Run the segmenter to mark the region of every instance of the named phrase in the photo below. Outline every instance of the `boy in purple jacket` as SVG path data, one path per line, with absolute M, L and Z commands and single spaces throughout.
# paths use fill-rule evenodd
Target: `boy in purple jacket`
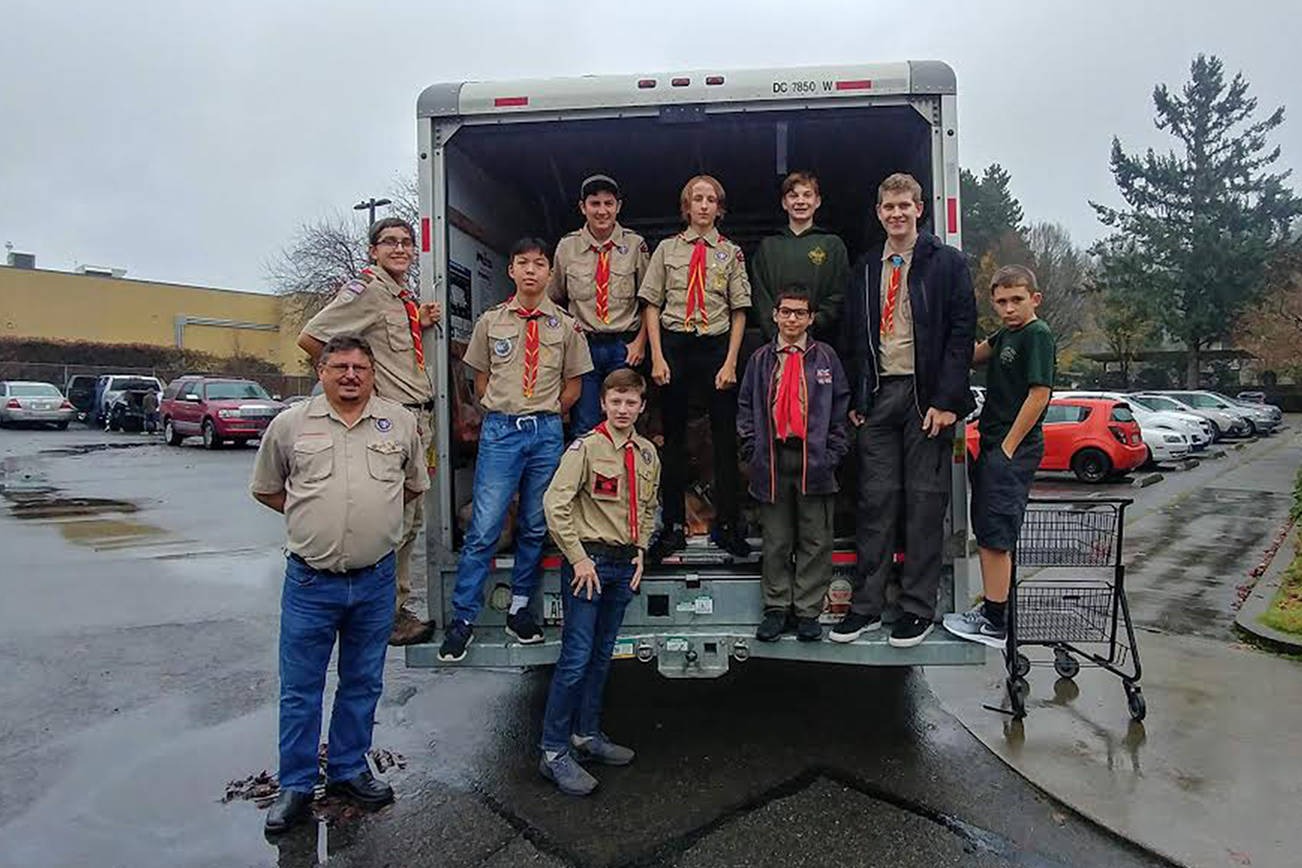
M 850 397 L 849 383 L 837 356 L 830 346 L 807 335 L 815 313 L 808 292 L 796 285 L 783 288 L 776 297 L 772 314 L 777 327 L 777 338 L 756 350 L 748 362 L 738 398 L 737 428 L 742 455 L 749 463 L 750 492 L 761 504 L 762 533 L 762 583 L 765 613 L 755 637 L 762 641 L 773 641 L 794 628 L 800 641 L 818 641 L 822 634 L 818 619 L 832 570 L 834 496 L 837 490 L 836 467 L 849 449 L 846 428 Z

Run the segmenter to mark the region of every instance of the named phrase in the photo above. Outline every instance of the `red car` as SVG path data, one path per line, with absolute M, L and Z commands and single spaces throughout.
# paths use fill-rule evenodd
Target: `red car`
M 163 392 L 159 410 L 166 442 L 178 447 L 187 436 L 200 435 L 206 448 L 217 449 L 226 441 L 233 441 L 236 446 L 243 446 L 248 440 L 259 438 L 271 420 L 287 406 L 272 397 L 257 383 L 247 380 L 198 376 L 183 376 L 171 382 Z
M 1127 403 L 1111 399 L 1052 398 L 1047 409 L 1043 425 L 1045 452 L 1038 469 L 1048 471 L 1071 470 L 1083 482 L 1097 483 L 1137 468 L 1147 460 L 1147 449 L 1142 439 L 1139 427 Z M 966 437 L 969 454 L 973 460 L 979 453 L 979 421 L 967 426 Z

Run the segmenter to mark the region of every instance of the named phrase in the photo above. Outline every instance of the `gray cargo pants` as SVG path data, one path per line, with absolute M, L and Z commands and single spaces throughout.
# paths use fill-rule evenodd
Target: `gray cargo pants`
M 899 521 L 903 520 L 904 559 L 898 604 L 903 611 L 934 620 L 942 561 L 944 516 L 949 503 L 954 425 L 932 439 L 922 431 L 922 411 L 915 398 L 913 377 L 883 377 L 865 422 L 857 431 L 859 482 L 856 535 L 857 567 L 851 611 L 873 617 L 880 616 L 885 605 L 885 587 L 897 546 Z
M 822 613 L 824 598 L 831 580 L 834 542 L 833 525 L 834 495 L 802 494 L 803 448 L 799 440 L 775 445 L 775 502 L 760 505 L 762 536 L 762 586 L 765 610 L 792 611 L 797 617 L 816 618 Z

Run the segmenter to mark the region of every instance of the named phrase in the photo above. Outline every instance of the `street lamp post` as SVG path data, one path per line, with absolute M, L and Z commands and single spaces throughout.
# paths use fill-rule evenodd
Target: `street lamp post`
M 375 212 L 378 207 L 386 206 L 392 204 L 390 199 L 372 197 L 368 200 L 364 200 L 353 206 L 355 210 L 368 212 L 368 229 L 375 221 Z

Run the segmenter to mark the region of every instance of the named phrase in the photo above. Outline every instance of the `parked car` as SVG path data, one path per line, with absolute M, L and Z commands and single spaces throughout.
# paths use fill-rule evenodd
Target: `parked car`
M 159 379 L 153 376 L 130 374 L 108 374 L 99 376 L 96 382 L 93 404 L 93 417 L 88 414 L 87 421 L 99 427 L 107 427 L 109 409 L 123 392 L 129 390 L 152 390 L 162 393 L 163 385 Z
M 1203 419 L 1187 414 L 1170 411 L 1157 411 L 1147 408 L 1124 393 L 1086 390 L 1072 390 L 1054 393 L 1054 397 L 1071 398 L 1093 398 L 1123 401 L 1129 405 L 1139 424 L 1146 444 L 1153 447 L 1152 439 L 1159 441 L 1159 448 L 1154 450 L 1154 460 L 1159 461 L 1173 460 L 1161 457 L 1158 453 L 1166 448 L 1166 444 L 1174 441 L 1166 441 L 1157 433 L 1158 429 L 1182 434 L 1187 442 L 1187 449 L 1202 450 L 1211 444 L 1213 435 L 1210 423 Z
M 1163 413 L 1169 418 L 1180 419 L 1200 430 L 1208 445 L 1219 439 L 1217 426 L 1208 418 L 1186 409 L 1176 409 L 1181 406 L 1177 402 L 1157 396 L 1150 396 L 1139 393 L 1125 393 L 1124 398 L 1133 409 L 1137 407 L 1150 411 Z
M 172 381 L 163 392 L 160 409 L 165 441 L 178 447 L 187 436 L 202 436 L 205 447 L 215 450 L 228 440 L 239 446 L 260 437 L 272 418 L 285 409 L 285 404 L 272 398 L 258 383 L 247 380 L 198 376 L 185 376 Z
M 1214 439 L 1218 441 L 1225 437 L 1237 437 L 1248 436 L 1251 430 L 1246 417 L 1240 413 L 1211 408 L 1201 408 L 1195 407 L 1172 393 L 1160 392 L 1144 392 L 1130 395 L 1129 398 L 1151 409 L 1174 410 L 1190 413 L 1206 419 L 1215 427 Z
M 59 429 L 66 429 L 77 413 L 75 408 L 53 384 L 29 381 L 0 381 L 0 427 L 23 424 L 33 424 L 52 425 Z
M 1149 451 L 1142 439 L 1140 428 L 1128 403 L 1109 399 L 1055 398 L 1047 406 L 1043 425 L 1045 450 L 1038 469 L 1045 471 L 1071 470 L 1083 482 L 1098 483 L 1136 468 L 1148 461 Z M 979 455 L 979 423 L 967 425 L 967 448 L 972 459 Z
M 1248 428 L 1247 433 L 1249 437 L 1269 433 L 1278 424 L 1274 419 L 1272 414 L 1261 405 L 1250 405 L 1240 404 L 1214 392 L 1201 390 L 1163 392 L 1198 409 L 1210 409 L 1240 415 L 1245 419 Z
M 1277 405 L 1266 403 L 1263 394 L 1261 399 L 1256 401 L 1237 398 L 1230 398 L 1223 393 L 1217 392 L 1209 393 L 1223 399 L 1238 407 L 1246 408 L 1255 420 L 1258 414 L 1268 421 L 1272 430 L 1282 424 L 1282 411 Z M 1248 393 L 1252 394 L 1261 394 L 1263 393 Z
M 97 382 L 99 377 L 95 374 L 77 374 L 69 377 L 65 385 L 64 393 L 67 399 L 77 411 L 77 419 L 82 420 L 89 420 L 93 418 Z
M 1237 401 L 1244 403 L 1249 403 L 1264 404 L 1266 396 L 1264 392 L 1260 391 L 1239 391 L 1236 396 Z

